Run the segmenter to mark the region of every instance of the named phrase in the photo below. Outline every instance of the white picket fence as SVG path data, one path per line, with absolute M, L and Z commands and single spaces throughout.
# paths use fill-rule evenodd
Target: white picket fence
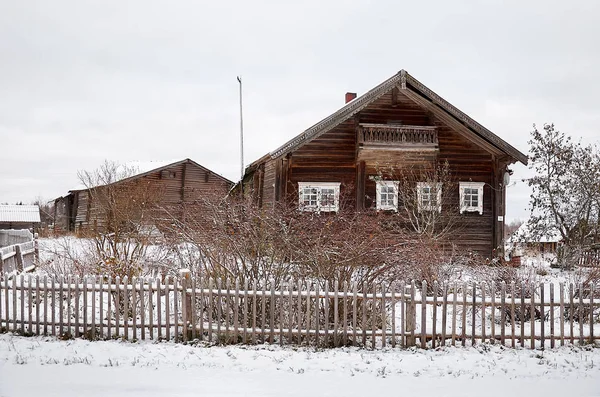
M 558 345 L 596 343 L 600 338 L 600 299 L 598 286 L 563 284 L 503 284 L 454 283 L 429 286 L 425 283 L 360 284 L 336 283 L 332 287 L 325 281 L 318 283 L 292 282 L 277 287 L 271 282 L 254 283 L 205 279 L 173 278 L 140 278 L 124 279 L 93 276 L 52 279 L 45 277 L 21 275 L 0 280 L 0 328 L 12 332 L 98 339 L 114 338 L 135 339 L 164 339 L 178 341 L 196 340 L 222 344 L 255 343 L 310 345 L 325 347 L 352 345 L 375 348 L 419 346 L 423 348 L 459 344 L 463 346 L 485 342 L 532 348 L 552 348 Z M 423 299 L 420 291 L 430 291 Z

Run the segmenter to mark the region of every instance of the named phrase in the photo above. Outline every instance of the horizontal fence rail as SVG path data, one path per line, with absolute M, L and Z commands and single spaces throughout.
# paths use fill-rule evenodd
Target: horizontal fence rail
M 256 282 L 182 277 L 151 278 L 57 277 L 21 275 L 0 279 L 0 329 L 17 333 L 95 339 L 123 338 L 128 340 L 161 339 L 180 341 L 196 340 L 219 344 L 248 344 L 263 343 L 328 347 L 351 345 L 371 348 L 419 346 L 423 348 L 451 345 L 469 346 L 484 342 L 514 347 L 547 348 L 569 344 L 589 344 L 600 340 L 600 287 L 592 284 L 502 284 L 401 282 L 386 284 L 364 284 L 341 282 L 295 282 L 278 285 L 271 281 Z

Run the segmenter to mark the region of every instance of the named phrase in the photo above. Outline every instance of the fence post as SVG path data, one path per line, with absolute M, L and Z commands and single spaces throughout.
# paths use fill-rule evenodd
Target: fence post
M 179 272 L 181 278 L 182 290 L 182 297 L 181 301 L 182 309 L 182 316 L 184 325 L 183 328 L 183 340 L 186 341 L 188 340 L 188 333 L 190 325 L 192 322 L 192 303 L 191 294 L 187 292 L 187 288 L 191 283 L 191 271 L 188 269 L 180 269 Z
M 412 280 L 411 285 L 410 298 L 407 299 L 406 306 L 406 322 L 405 326 L 406 340 L 406 347 L 416 346 L 416 338 L 414 333 L 416 326 L 416 314 L 415 291 L 415 282 Z
M 23 259 L 21 247 L 18 243 L 17 245 L 15 245 L 16 260 L 17 264 L 17 270 L 20 272 L 24 271 L 23 270 Z

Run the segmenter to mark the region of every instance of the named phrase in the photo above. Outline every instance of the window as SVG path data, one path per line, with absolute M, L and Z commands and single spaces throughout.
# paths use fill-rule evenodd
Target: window
M 459 182 L 460 202 L 460 213 L 469 212 L 478 212 L 479 214 L 483 214 L 483 190 L 484 182 Z
M 418 182 L 417 185 L 417 195 L 418 211 L 434 211 L 441 212 L 442 184 L 438 183 Z
M 396 211 L 398 207 L 398 181 L 377 181 L 376 189 L 376 202 L 377 210 L 392 210 Z
M 339 208 L 339 199 L 340 183 L 334 182 L 299 182 L 299 210 L 321 212 L 337 212 Z

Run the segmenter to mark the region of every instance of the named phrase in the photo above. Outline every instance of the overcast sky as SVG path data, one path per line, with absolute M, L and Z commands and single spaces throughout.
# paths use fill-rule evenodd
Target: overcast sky
M 239 179 L 239 119 L 237 74 L 244 75 L 245 158 L 247 164 L 270 151 L 342 106 L 345 91 L 364 93 L 402 68 L 525 154 L 532 123 L 554 122 L 557 128 L 589 143 L 600 139 L 600 1 L 586 1 L 396 1 L 210 1 L 60 1 L 0 0 L 0 202 L 32 201 L 38 196 L 48 200 L 62 195 L 77 184 L 77 170 L 94 170 L 106 159 L 118 161 L 143 160 L 192 159 L 234 181 Z M 528 192 L 521 182 L 508 189 L 507 219 L 527 217 Z M 513 182 L 530 175 L 526 167 L 514 166 Z

